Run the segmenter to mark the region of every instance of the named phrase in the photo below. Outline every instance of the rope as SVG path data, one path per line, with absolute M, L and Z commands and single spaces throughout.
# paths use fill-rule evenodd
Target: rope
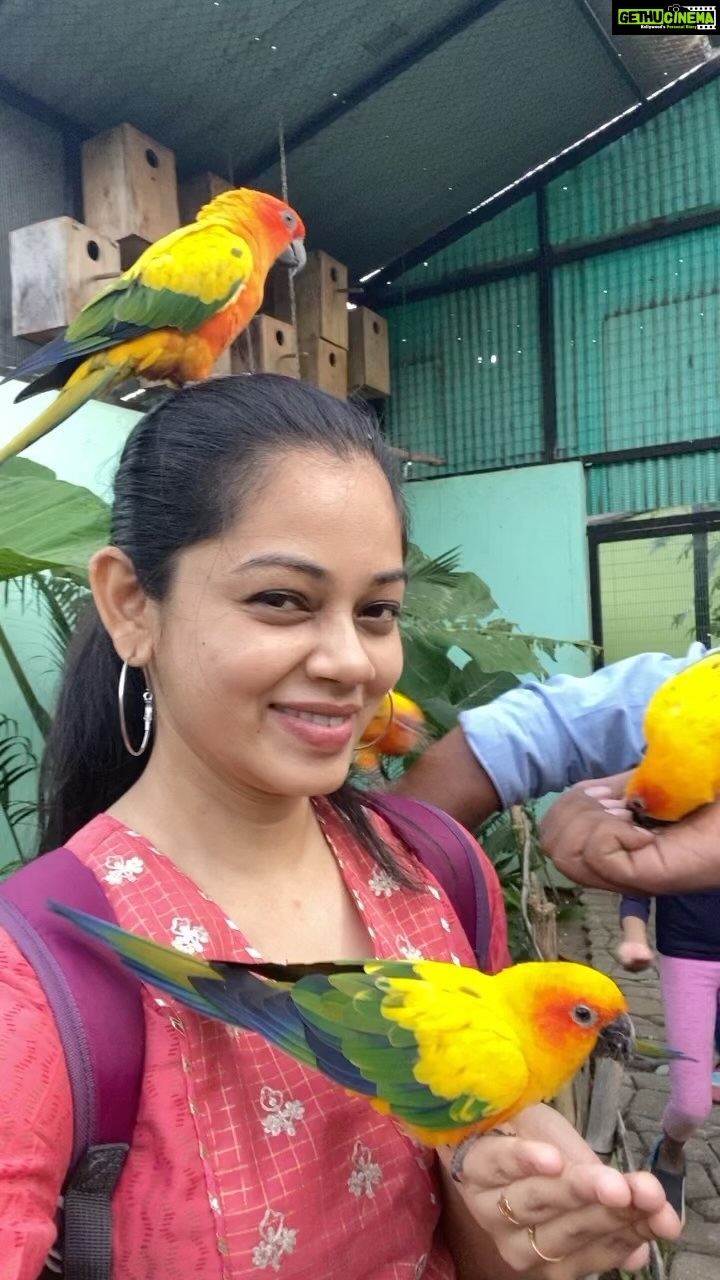
M 278 132 L 280 167 L 282 197 L 285 203 L 289 204 L 286 154 L 284 124 L 281 118 L 278 123 Z M 289 272 L 289 293 L 291 322 L 294 332 L 296 352 L 299 353 L 299 343 L 297 327 L 297 316 L 295 286 L 293 273 Z

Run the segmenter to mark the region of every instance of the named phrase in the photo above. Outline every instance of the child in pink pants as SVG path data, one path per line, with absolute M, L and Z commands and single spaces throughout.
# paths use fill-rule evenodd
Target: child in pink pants
M 720 985 L 720 890 L 694 894 L 665 896 L 656 898 L 656 935 L 667 1042 L 687 1056 L 670 1064 L 671 1094 L 662 1121 L 663 1131 L 651 1152 L 649 1167 L 665 1188 L 666 1195 L 683 1222 L 685 1211 L 685 1143 L 707 1118 L 712 1106 L 713 1071 Z M 647 967 L 654 959 L 646 934 L 652 900 L 639 894 L 622 897 L 620 911 L 623 936 L 617 955 L 623 966 L 635 971 Z

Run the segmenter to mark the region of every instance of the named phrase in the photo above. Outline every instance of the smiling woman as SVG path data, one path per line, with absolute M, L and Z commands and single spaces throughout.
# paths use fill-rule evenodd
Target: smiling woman
M 63 844 L 94 874 L 118 923 L 184 955 L 250 963 L 425 958 L 474 965 L 470 944 L 443 888 L 346 782 L 356 745 L 402 668 L 397 620 L 403 601 L 406 521 L 396 468 L 373 421 L 358 409 L 291 379 L 259 375 L 212 381 L 181 392 L 137 425 L 126 443 L 115 482 L 111 540 L 90 563 L 94 607 L 73 644 L 43 765 L 44 851 Z M 248 1277 L 269 1269 L 293 1280 L 335 1275 L 348 1280 L 502 1280 L 517 1272 L 541 1280 L 569 1280 L 620 1262 L 642 1260 L 641 1241 L 668 1226 L 662 1191 L 603 1168 L 559 1116 L 534 1108 L 517 1117 L 519 1139 L 488 1135 L 468 1154 L 460 1186 L 447 1176 L 445 1157 L 411 1142 L 392 1120 L 253 1032 L 230 1029 L 144 985 L 145 1065 L 136 1130 L 114 1198 L 112 1280 Z M 40 980 L 14 942 L 0 929 L 0 1246 L 4 1280 L 36 1280 L 55 1237 L 56 1206 L 73 1150 L 73 1106 L 62 1043 Z M 477 858 L 489 889 L 488 970 L 508 964 L 498 881 L 478 847 Z
M 128 441 L 116 479 L 111 544 L 90 565 L 96 605 L 72 649 L 43 771 L 46 823 L 43 848 L 58 846 L 99 810 L 111 805 L 150 770 L 133 803 L 146 795 L 151 781 L 173 811 L 184 773 L 223 778 L 229 788 L 312 794 L 336 792 L 339 810 L 352 809 L 374 851 L 390 865 L 393 858 L 345 784 L 354 742 L 402 667 L 396 620 L 402 599 L 406 520 L 396 465 L 373 424 L 361 411 L 285 377 L 222 379 L 186 392 L 144 420 Z M 127 754 L 118 734 L 115 691 L 123 660 L 129 665 L 124 711 L 131 741 L 141 742 L 144 688 L 152 693 L 155 721 L 153 749 L 138 760 Z M 324 742 L 317 733 L 315 751 L 291 731 L 291 717 L 276 710 L 302 704 L 312 711 L 321 703 L 344 720 Z M 80 750 L 86 767 L 76 768 Z

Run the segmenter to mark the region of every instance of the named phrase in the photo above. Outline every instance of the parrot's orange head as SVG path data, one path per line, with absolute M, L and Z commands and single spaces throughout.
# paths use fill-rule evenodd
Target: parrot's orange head
M 643 724 L 646 748 L 643 758 L 627 784 L 625 796 L 629 808 L 634 811 L 637 820 L 646 824 L 675 822 L 715 800 L 720 792 L 720 656 L 711 654 L 674 674 L 654 692 L 647 706 Z
M 633 1028 L 627 1013 L 627 1002 L 623 993 L 611 978 L 583 964 L 562 961 L 518 964 L 504 971 L 493 979 L 507 1004 L 514 1007 L 528 1038 L 528 1060 L 536 1063 L 547 1079 L 547 1089 L 542 1096 L 550 1096 L 579 1069 L 601 1038 L 614 1054 L 626 1061 L 631 1057 L 634 1040 Z
M 674 750 L 664 765 L 655 757 L 661 753 L 650 752 L 633 773 L 628 781 L 625 794 L 626 802 L 638 823 L 673 823 L 713 800 L 715 796 L 714 790 L 701 770 L 693 768 L 692 762 L 673 758 L 678 753 Z M 658 778 L 671 778 L 677 785 L 671 789 L 666 788 Z
M 644 770 L 641 764 L 632 774 L 626 786 L 626 803 L 638 821 L 655 819 L 660 822 L 673 821 L 671 814 L 674 808 L 673 798 L 663 786 L 649 776 L 649 770 Z
M 305 265 L 306 257 L 304 245 L 306 229 L 298 213 L 284 201 L 270 194 L 249 188 L 236 188 L 220 194 L 201 209 L 197 215 L 197 222 L 210 221 L 223 224 L 236 234 L 247 239 L 255 246 L 260 243 L 268 249 L 269 266 L 278 259 L 291 267 L 294 273 Z

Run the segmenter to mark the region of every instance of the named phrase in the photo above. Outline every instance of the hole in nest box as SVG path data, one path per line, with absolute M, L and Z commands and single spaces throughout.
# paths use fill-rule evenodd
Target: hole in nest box
M 328 355 L 329 364 L 333 367 L 335 367 L 337 360 L 336 354 L 334 352 L 330 352 Z
M 285 342 L 285 333 L 280 329 L 275 330 L 275 338 L 278 346 L 283 346 Z
M 330 277 L 333 283 L 337 283 L 339 278 L 337 268 L 333 266 L 330 269 Z
M 154 169 L 158 169 L 160 165 L 159 158 L 156 153 L 152 148 L 147 148 L 145 151 L 145 158 L 149 166 Z
M 375 319 L 372 323 L 372 329 L 375 334 L 380 334 L 380 323 Z
M 86 250 L 89 257 L 92 261 L 98 261 L 100 254 L 100 248 L 96 241 L 93 240 L 89 240 L 86 245 Z

